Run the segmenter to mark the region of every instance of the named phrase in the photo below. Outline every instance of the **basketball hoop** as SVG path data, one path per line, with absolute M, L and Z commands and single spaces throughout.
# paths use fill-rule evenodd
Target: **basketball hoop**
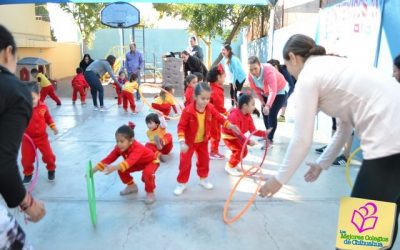
M 101 23 L 107 26 L 114 28 L 128 28 L 136 25 L 140 23 L 140 11 L 134 6 L 128 3 L 124 2 L 117 2 L 109 4 L 102 9 L 100 15 Z

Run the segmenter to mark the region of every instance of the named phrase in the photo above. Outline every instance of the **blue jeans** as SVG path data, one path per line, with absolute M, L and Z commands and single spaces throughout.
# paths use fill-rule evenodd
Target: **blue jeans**
M 263 111 L 262 113 L 263 107 L 261 107 L 261 112 L 263 116 L 264 124 L 266 129 L 272 128 L 271 132 L 268 135 L 268 140 L 273 141 L 274 134 L 278 125 L 277 118 L 280 109 L 281 109 L 287 98 L 287 94 L 282 95 L 281 93 L 280 95 L 276 95 L 276 97 L 269 111 L 269 115 L 264 115 Z M 268 100 L 268 97 L 263 96 L 265 104 Z
M 99 95 L 100 106 L 103 107 L 104 105 L 104 89 L 101 83 L 100 78 L 98 75 L 91 71 L 85 71 L 84 75 L 85 77 L 85 79 L 88 83 L 91 89 L 91 93 L 94 107 L 98 107 L 97 102 L 97 92 Z

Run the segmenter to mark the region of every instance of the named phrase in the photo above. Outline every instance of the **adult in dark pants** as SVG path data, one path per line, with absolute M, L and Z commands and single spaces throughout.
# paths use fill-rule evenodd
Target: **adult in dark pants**
M 0 25 L 0 194 L 4 199 L 8 207 L 13 208 L 20 206 L 21 210 L 25 213 L 30 221 L 37 222 L 45 215 L 45 210 L 43 204 L 35 199 L 25 190 L 18 170 L 17 161 L 18 152 L 23 134 L 29 122 L 32 112 L 32 96 L 27 86 L 17 79 L 14 74 L 16 70 L 16 45 L 13 36 L 4 26 Z M 0 249 L 23 249 L 25 245 L 25 233 L 13 217 L 7 211 L 5 207 L 0 204 Z
M 299 34 L 290 37 L 283 49 L 283 57 L 290 73 L 297 79 L 295 104 L 296 110 L 293 134 L 283 161 L 276 175 L 270 176 L 260 190 L 261 196 L 271 196 L 278 192 L 282 186 L 287 183 L 304 160 L 312 143 L 315 117 L 318 111 L 324 112 L 328 115 L 337 119 L 337 130 L 331 142 L 318 159 L 314 162 L 307 163 L 309 170 L 304 176 L 307 182 L 313 182 L 318 178 L 323 169 L 327 169 L 339 153 L 348 137 L 352 134 L 353 128 L 359 137 L 364 159 L 355 182 L 351 195 L 353 197 L 397 203 L 397 213 L 393 243 L 397 235 L 400 198 L 400 126 L 393 126 L 400 123 L 400 86 L 394 79 L 374 68 L 363 67 L 345 58 L 327 55 L 324 48 L 315 44 L 312 38 Z
M 286 121 L 285 116 L 287 106 L 289 97 L 290 97 L 294 90 L 296 80 L 290 74 L 287 69 L 285 65 L 281 65 L 279 60 L 273 59 L 272 59 L 267 62 L 268 63 L 274 66 L 285 78 L 289 85 L 289 89 L 288 91 L 287 98 L 282 108 L 281 107 L 281 112 L 279 118 L 278 117 L 278 122 L 284 122 Z
M 203 74 L 205 80 L 208 72 L 208 70 L 201 60 L 198 58 L 190 55 L 189 52 L 185 51 L 184 50 L 181 54 L 181 58 L 183 59 L 184 64 L 184 68 L 185 76 L 187 76 L 189 71 L 192 73 L 197 72 L 199 72 Z
M 242 67 L 242 65 L 239 59 L 233 54 L 231 46 L 227 43 L 222 49 L 221 53 L 225 59 L 224 64 L 226 64 L 227 65 L 232 76 L 232 83 L 230 83 L 230 92 L 231 102 L 232 106 L 233 106 L 238 103 L 238 92 L 242 90 L 243 85 L 246 79 L 246 75 Z
M 114 82 L 114 83 L 119 84 L 117 79 L 114 74 L 112 67 L 114 64 L 116 59 L 114 55 L 110 55 L 105 59 L 100 60 L 96 60 L 88 66 L 84 74 L 85 78 L 89 85 L 91 89 L 91 93 L 93 101 L 94 110 L 99 110 L 97 99 L 97 94 L 99 94 L 100 107 L 100 111 L 105 111 L 104 106 L 104 89 L 100 80 L 101 77 L 107 72 L 110 76 Z
M 137 76 L 137 80 L 139 87 L 141 84 L 141 70 L 144 70 L 144 60 L 143 55 L 136 47 L 136 43 L 132 42 L 129 46 L 130 47 L 130 51 L 126 53 L 125 57 L 126 61 L 126 67 L 128 74 L 128 78 L 129 80 L 132 74 L 136 74 Z M 136 100 L 140 100 L 140 94 L 138 90 L 136 93 Z
M 191 53 L 192 56 L 196 57 L 202 61 L 204 60 L 204 58 L 203 49 L 198 45 L 196 37 L 192 36 L 190 39 Z
M 271 132 L 267 135 L 270 142 L 270 146 L 273 142 L 274 134 L 278 126 L 277 117 L 278 113 L 286 100 L 287 97 L 288 85 L 283 75 L 270 64 L 261 64 L 259 60 L 256 56 L 253 56 L 248 59 L 249 71 L 248 79 L 251 87 L 255 92 L 262 105 L 261 108 L 263 116 L 264 124 L 267 129 L 271 128 Z

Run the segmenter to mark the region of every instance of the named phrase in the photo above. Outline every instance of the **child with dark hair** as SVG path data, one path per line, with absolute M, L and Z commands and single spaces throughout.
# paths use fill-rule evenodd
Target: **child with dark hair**
M 86 104 L 86 97 L 87 89 L 89 89 L 89 86 L 85 79 L 83 74 L 83 70 L 81 68 L 77 68 L 76 70 L 76 74 L 77 74 L 72 80 L 72 89 L 73 87 L 72 102 L 74 106 L 77 99 L 77 95 L 78 93 L 80 94 L 81 104 L 84 105 Z
M 190 174 L 193 153 L 196 152 L 197 158 L 197 173 L 200 178 L 199 184 L 206 189 L 212 189 L 213 186 L 207 179 L 209 171 L 209 164 L 208 143 L 211 127 L 211 121 L 215 120 L 220 124 L 224 124 L 224 127 L 230 128 L 238 134 L 240 134 L 240 130 L 234 125 L 230 124 L 209 102 L 211 94 L 211 90 L 208 84 L 203 82 L 201 82 L 196 85 L 194 92 L 195 97 L 193 102 L 186 107 L 183 111 L 178 126 L 178 135 L 181 148 L 179 168 L 179 173 L 177 179 L 178 184 L 174 190 L 174 195 L 181 195 L 186 189 Z
M 164 85 L 163 88 L 160 93 L 153 101 L 151 105 L 153 109 L 160 111 L 164 116 L 169 116 L 172 108 L 176 115 L 178 112 L 175 103 L 174 96 L 173 98 L 174 89 L 169 85 Z
M 128 111 L 128 103 L 130 107 L 133 115 L 137 114 L 135 101 L 134 97 L 134 93 L 136 92 L 138 88 L 137 75 L 133 72 L 130 77 L 129 82 L 125 82 L 125 83 L 122 87 L 122 91 L 121 95 L 122 95 L 123 108 L 127 113 Z
M 185 107 L 189 105 L 189 104 L 193 102 L 194 89 L 196 85 L 198 82 L 198 78 L 196 75 L 192 74 L 190 75 L 188 75 L 185 79 L 185 88 L 184 101 L 184 105 Z
M 255 109 L 255 102 L 254 97 L 248 94 L 242 94 L 239 96 L 238 107 L 233 109 L 228 116 L 228 120 L 233 124 L 239 127 L 242 134 L 244 134 L 248 132 L 253 133 L 256 129 L 251 115 Z M 241 176 L 240 168 L 237 166 L 240 162 L 240 157 L 244 141 L 244 137 L 239 137 L 230 129 L 222 128 L 222 136 L 223 140 L 227 146 L 232 152 L 230 158 L 225 167 L 225 171 L 229 174 L 233 176 Z M 266 131 L 258 131 L 253 135 L 266 138 Z M 255 141 L 251 140 L 247 144 L 254 147 Z M 247 146 L 244 152 L 243 157 L 247 156 Z
M 226 75 L 224 70 L 222 64 L 218 64 L 218 65 L 210 69 L 207 76 L 207 81 L 210 82 L 211 90 L 211 97 L 210 102 L 219 113 L 226 116 L 228 113 L 224 106 L 224 91 L 223 84 L 225 80 Z M 210 136 L 211 134 L 210 142 L 211 146 L 210 147 L 210 159 L 224 159 L 225 157 L 219 153 L 219 144 L 221 137 L 221 125 L 215 120 L 211 120 L 211 131 Z
M 192 74 L 196 76 L 197 77 L 197 81 L 199 82 L 202 82 L 204 79 L 204 77 L 202 73 L 200 72 L 193 72 Z
M 134 124 L 130 122 L 129 125 L 124 125 L 118 128 L 115 133 L 116 145 L 111 153 L 97 164 L 93 169 L 93 173 L 100 171 L 104 172 L 107 175 L 117 170 L 120 178 L 123 183 L 127 185 L 120 193 L 121 196 L 139 192 L 131 174 L 133 172 L 142 171 L 142 180 L 145 184 L 146 197 L 145 204 L 151 204 L 155 202 L 154 189 L 155 191 L 155 173 L 159 166 L 159 162 L 154 152 L 134 139 Z M 116 165 L 110 165 L 117 160 L 121 156 L 123 157 L 124 161 Z
M 172 139 L 172 135 L 166 131 L 167 125 L 165 118 L 162 113 L 158 111 L 160 113 L 151 113 L 146 116 L 145 121 L 148 128 L 146 133 L 148 138 L 149 138 L 149 142 L 145 144 L 145 146 L 155 152 L 157 156 L 162 162 L 166 162 L 166 157 L 171 151 L 173 147 Z
M 21 164 L 22 162 L 24 177 L 23 182 L 27 183 L 31 182 L 34 169 L 35 151 L 36 148 L 32 148 L 32 142 L 38 148 L 42 155 L 42 160 L 46 163 L 46 167 L 48 171 L 48 181 L 54 181 L 55 177 L 55 171 L 56 167 L 55 163 L 56 159 L 49 142 L 48 135 L 46 131 L 46 127 L 49 126 L 55 135 L 59 133 L 54 122 L 45 103 L 39 100 L 40 96 L 38 87 L 36 83 L 30 83 L 28 87 L 30 87 L 32 95 L 32 116 L 28 126 L 24 133 L 28 136 L 23 136 L 21 149 L 22 155 Z
M 118 77 L 118 83 L 113 83 L 113 86 L 115 89 L 117 97 L 117 102 L 119 108 L 121 106 L 123 101 L 122 94 L 122 89 L 124 85 L 127 81 L 126 77 L 126 73 L 124 71 L 120 71 Z
M 31 74 L 33 78 L 35 78 L 40 85 L 41 88 L 40 93 L 40 101 L 43 102 L 46 98 L 48 94 L 56 103 L 59 107 L 61 104 L 61 102 L 58 96 L 56 95 L 55 90 L 51 82 L 44 74 L 40 72 L 35 68 L 34 67 L 31 71 Z

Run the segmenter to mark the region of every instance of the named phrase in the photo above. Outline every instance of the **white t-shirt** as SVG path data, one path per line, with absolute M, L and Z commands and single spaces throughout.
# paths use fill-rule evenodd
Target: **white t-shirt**
M 400 153 L 400 85 L 391 76 L 386 75 L 374 68 L 361 67 L 344 58 L 332 56 L 313 56 L 308 59 L 299 75 L 294 94 L 296 108 L 295 113 L 294 136 L 290 142 L 283 161 L 276 177 L 279 182 L 283 184 L 287 183 L 306 156 L 312 143 L 315 116 L 319 110 L 338 119 L 338 127 L 336 132 L 327 148 L 317 161 L 322 168 L 327 169 L 337 156 L 354 128 L 361 141 L 361 148 L 365 159 L 375 159 Z

